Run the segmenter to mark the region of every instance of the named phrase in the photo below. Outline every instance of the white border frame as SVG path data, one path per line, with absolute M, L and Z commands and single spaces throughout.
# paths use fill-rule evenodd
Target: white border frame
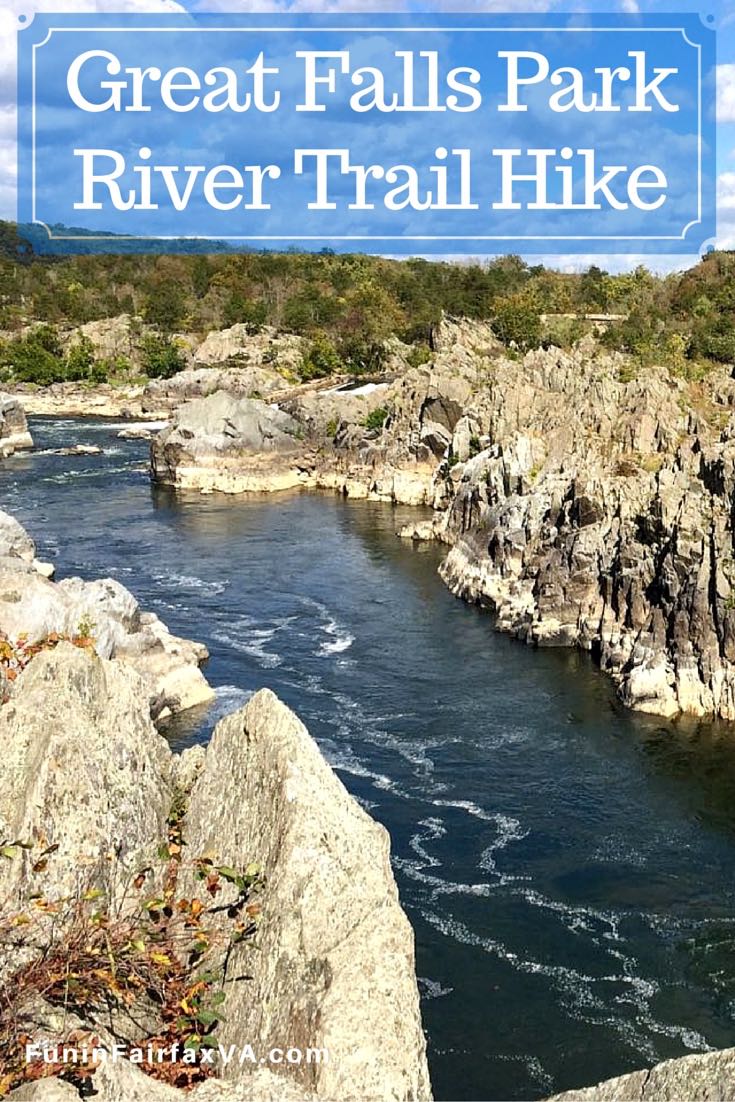
M 635 28 L 638 33 L 680 33 L 685 42 L 697 52 L 698 191 L 697 198 L 697 217 L 686 224 L 679 235 L 472 235 L 343 235 L 247 235 L 197 234 L 153 235 L 93 234 L 54 236 L 48 225 L 36 216 L 36 52 L 48 43 L 54 33 L 99 33 L 103 28 L 106 33 L 295 33 L 304 34 L 304 27 L 77 27 L 50 27 L 44 39 L 32 45 L 31 163 L 31 219 L 33 224 L 43 226 L 50 240 L 57 241 L 177 241 L 194 240 L 259 242 L 347 241 L 484 242 L 548 241 L 553 242 L 576 241 L 683 241 L 691 227 L 702 223 L 702 146 L 702 44 L 691 42 L 683 26 Z M 318 26 L 312 30 L 328 33 L 493 33 L 533 31 L 538 32 L 588 33 L 592 30 L 610 33 L 630 33 L 631 27 L 458 27 L 382 27 Z

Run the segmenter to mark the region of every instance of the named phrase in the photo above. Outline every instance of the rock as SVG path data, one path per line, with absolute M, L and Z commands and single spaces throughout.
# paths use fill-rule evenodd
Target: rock
M 217 1033 L 223 1044 L 239 1044 L 245 1036 L 258 1052 L 282 1044 L 285 1036 L 293 1046 L 328 1049 L 328 1061 L 289 1068 L 292 1080 L 321 1098 L 346 1102 L 427 1099 L 430 1092 L 414 967 L 413 932 L 400 907 L 390 864 L 388 834 L 350 797 L 299 720 L 268 690 L 262 690 L 240 711 L 219 721 L 208 750 L 204 770 L 193 786 L 188 817 L 190 850 L 240 868 L 257 860 L 267 877 L 257 952 L 244 945 L 231 956 L 232 973 L 252 975 L 248 983 L 226 985 L 225 1021 Z M 232 1064 L 222 1074 L 237 1081 L 244 1072 Z
M 265 689 L 239 712 L 220 721 L 206 755 L 200 748 L 177 762 L 149 719 L 145 685 L 134 671 L 65 642 L 35 657 L 19 678 L 13 699 L 0 708 L 4 768 L 0 776 L 0 837 L 35 844 L 0 861 L 0 896 L 11 915 L 29 908 L 40 887 L 47 905 L 18 942 L 0 956 L 0 974 L 10 978 L 64 932 L 74 912 L 68 902 L 96 887 L 110 903 L 111 914 L 135 912 L 140 900 L 160 896 L 171 882 L 159 852 L 168 835 L 172 807 L 181 808 L 181 782 L 194 784 L 179 824 L 190 860 L 180 864 L 171 897 L 171 915 L 179 913 L 177 902 L 207 891 L 194 874 L 194 860 L 206 855 L 241 868 L 256 858 L 266 872 L 257 950 L 249 942 L 229 944 L 233 923 L 222 908 L 208 912 L 211 951 L 196 965 L 198 973 L 227 958 L 224 1013 L 217 1037 L 223 1046 L 249 1044 L 257 1057 L 282 1046 L 327 1049 L 320 1059 L 264 1067 L 237 1059 L 221 1069 L 224 1082 L 209 1081 L 188 1094 L 148 1079 L 140 1068 L 123 1060 L 100 1062 L 93 1078 L 95 1097 L 112 1102 L 165 1102 L 188 1098 L 204 1102 L 310 1102 L 321 1100 L 414 1102 L 431 1099 L 415 974 L 412 930 L 400 907 L 390 865 L 387 833 L 349 796 L 296 716 Z M 157 1037 L 162 1027 L 152 1006 L 150 1024 L 144 1027 L 140 1014 L 79 1005 L 72 1016 L 64 1005 L 50 1006 L 27 988 L 14 1010 L 23 1029 L 37 1044 L 62 1042 L 69 1030 L 96 1034 L 104 1044 L 131 1039 L 125 1029 Z M 15 1098 L 65 1100 L 65 1085 L 53 1080 L 20 1088 Z M 39 852 L 46 852 L 46 867 L 38 868 Z M 234 890 L 225 885 L 217 903 Z M 218 940 L 216 925 L 228 936 Z
M 25 1085 L 11 1092 L 7 1097 L 15 1102 L 79 1102 L 79 1092 L 69 1083 L 56 1077 L 38 1080 Z
M 402 539 L 417 542 L 428 542 L 436 539 L 435 529 L 433 520 L 405 524 L 396 534 Z
M 184 370 L 167 379 L 154 380 L 147 384 L 144 397 L 144 405 L 156 410 L 166 409 L 174 410 L 186 402 L 221 391 L 236 397 L 262 399 L 284 388 L 284 379 L 273 370 L 255 366 L 219 369 L 212 367 Z
M 21 450 L 26 450 L 33 447 L 33 441 L 28 429 L 24 407 L 17 398 L 4 394 L 0 394 L 0 458 L 5 458 Z
M 52 453 L 64 456 L 85 455 L 96 455 L 103 454 L 103 450 L 100 446 L 94 445 L 77 444 L 72 446 L 54 450 Z
M 207 489 L 233 493 L 282 489 L 300 485 L 303 480 L 303 447 L 299 438 L 300 427 L 289 415 L 258 400 L 236 399 L 222 391 L 188 403 L 177 410 L 170 425 L 154 438 L 151 448 L 151 471 L 156 481 L 182 488 Z
M 232 366 L 235 361 L 239 366 L 267 368 L 272 372 L 277 369 L 281 372 L 298 374 L 303 355 L 304 339 L 296 335 L 279 333 L 271 327 L 265 327 L 254 333 L 247 325 L 237 324 L 227 329 L 210 332 L 193 354 L 194 366 L 224 364 Z
M 5 557 L 16 558 L 26 563 L 33 563 L 36 552 L 35 543 L 22 526 L 14 517 L 4 511 L 0 511 L 0 556 Z
M 93 389 L 81 383 L 63 382 L 40 388 L 30 384 L 15 384 L 12 389 L 29 414 L 38 415 L 120 418 L 132 418 L 139 420 L 144 416 L 143 402 L 144 386 L 132 383 L 127 385 L 97 384 Z M 147 417 L 164 418 L 168 412 L 151 409 L 145 411 Z
M 140 426 L 138 427 L 132 427 L 128 429 L 124 429 L 117 433 L 117 439 L 147 440 L 151 439 L 154 433 L 154 428 L 148 428 Z M 159 428 L 164 426 L 155 426 Z
M 609 1080 L 592 1087 L 569 1091 L 555 1096 L 548 1102 L 625 1102 L 629 1100 L 640 1102 L 731 1102 L 735 1099 L 735 1048 L 721 1051 L 692 1055 L 664 1062 L 649 1070 L 636 1072 Z
M 0 633 L 15 644 L 23 636 L 31 643 L 39 643 L 54 634 L 65 637 L 88 636 L 100 657 L 113 658 L 136 670 L 145 681 L 149 700 L 158 702 L 156 718 L 161 719 L 171 714 L 213 699 L 214 693 L 199 668 L 209 655 L 203 645 L 173 636 L 155 614 L 142 612 L 135 597 L 115 579 L 87 581 L 72 577 L 54 584 L 47 578 L 54 568 L 37 562 L 33 542 L 22 527 L 8 514 L 0 513 Z
M 26 897 L 42 883 L 44 895 L 51 900 L 93 887 L 103 888 L 108 897 L 120 903 L 134 874 L 155 862 L 156 848 L 166 836 L 166 821 L 171 802 L 172 754 L 148 718 L 145 685 L 135 672 L 62 641 L 55 649 L 39 654 L 19 676 L 11 702 L 0 707 L 0 741 L 3 747 L 3 767 L 0 777 L 0 837 L 37 843 L 37 850 L 0 862 L 0 896 L 10 910 L 21 910 Z M 31 871 L 41 848 L 58 845 L 40 879 Z
M 629 383 L 620 382 L 621 359 L 579 347 L 571 354 L 552 349 L 528 353 L 521 363 L 497 357 L 465 395 L 446 390 L 440 403 L 449 423 L 458 405 L 464 410 L 452 429 L 453 464 L 446 463 L 436 479 L 435 533 L 452 547 L 440 571 L 455 594 L 493 608 L 499 628 L 539 646 L 575 646 L 592 651 L 616 683 L 624 704 L 655 714 L 669 717 L 679 712 L 735 718 L 735 548 L 730 502 L 735 488 L 735 434 L 716 409 L 693 418 L 680 381 L 662 369 L 642 371 Z M 445 340 L 441 356 L 455 355 Z M 721 385 L 713 368 L 712 391 Z
M 212 1078 L 189 1091 L 185 1092 L 153 1079 L 135 1065 L 123 1059 L 113 1063 L 100 1063 L 91 1080 L 96 1102 L 204 1102 L 316 1102 L 315 1096 L 265 1068 L 259 1068 L 243 1083 L 236 1085 Z M 79 1102 L 79 1092 L 67 1082 L 54 1077 L 40 1080 L 17 1089 L 7 1096 L 15 1102 Z

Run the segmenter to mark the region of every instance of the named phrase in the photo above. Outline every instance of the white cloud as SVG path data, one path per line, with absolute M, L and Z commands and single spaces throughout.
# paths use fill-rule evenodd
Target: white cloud
M 728 122 L 735 121 L 735 64 L 728 63 L 717 65 L 717 121 L 722 122 Z
M 717 198 L 718 226 L 717 243 L 720 248 L 735 248 L 735 172 L 722 172 L 718 178 L 718 193 Z
M 629 14 L 640 14 L 640 8 L 637 0 L 620 0 L 620 6 L 622 11 Z

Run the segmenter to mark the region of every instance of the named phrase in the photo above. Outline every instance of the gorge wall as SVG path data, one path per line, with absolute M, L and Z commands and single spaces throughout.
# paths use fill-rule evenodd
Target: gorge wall
M 510 356 L 485 325 L 447 320 L 436 334 L 432 362 L 403 370 L 363 392 L 315 391 L 288 396 L 274 405 L 221 392 L 182 405 L 152 445 L 152 477 L 177 487 L 238 493 L 300 487 L 331 489 L 348 496 L 434 506 L 434 523 L 419 534 L 443 541 L 450 549 L 441 574 L 455 594 L 494 609 L 499 627 L 536 646 L 576 646 L 592 652 L 629 706 L 666 716 L 681 712 L 735 719 L 735 564 L 731 504 L 735 480 L 735 383 L 724 366 L 695 382 L 666 367 L 633 369 L 625 356 L 606 354 L 594 339 L 586 338 L 569 354 L 554 348 Z

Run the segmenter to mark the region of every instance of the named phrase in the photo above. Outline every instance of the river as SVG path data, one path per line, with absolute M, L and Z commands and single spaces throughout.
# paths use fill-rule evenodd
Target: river
M 722 724 L 660 721 L 627 713 L 587 657 L 563 651 L 534 651 L 494 631 L 492 617 L 453 599 L 438 577 L 439 548 L 406 545 L 394 532 L 414 511 L 311 493 L 252 499 L 173 494 L 148 483 L 146 442 L 118 440 L 119 423 L 34 417 L 30 424 L 39 453 L 11 459 L 0 467 L 0 505 L 20 518 L 37 540 L 40 557 L 54 561 L 59 576 L 116 577 L 177 633 L 204 641 L 212 652 L 206 675 L 217 690 L 216 704 L 182 718 L 168 733 L 176 748 L 207 738 L 216 719 L 266 684 L 299 713 L 347 787 L 391 832 L 396 878 L 414 930 L 433 1084 L 438 1100 L 536 1099 L 691 1051 L 734 1044 L 735 1033 L 735 731 Z M 103 445 L 101 456 L 57 456 L 43 451 L 79 442 Z

